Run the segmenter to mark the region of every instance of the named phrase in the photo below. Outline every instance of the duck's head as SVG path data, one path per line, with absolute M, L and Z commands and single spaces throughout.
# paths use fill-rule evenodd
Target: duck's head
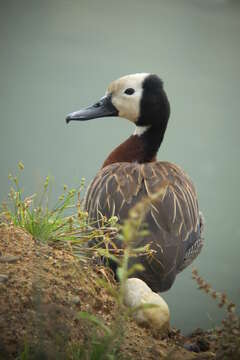
M 81 121 L 110 116 L 117 116 L 125 118 L 136 124 L 139 127 L 162 127 L 166 128 L 167 123 L 170 113 L 170 107 L 167 96 L 163 88 L 163 82 L 157 75 L 145 73 L 139 73 L 137 74 L 128 75 L 112 82 L 108 87 L 105 96 L 101 98 L 98 102 L 92 105 L 75 112 L 71 113 L 67 116 L 66 121 L 68 123 L 73 120 L 77 120 Z

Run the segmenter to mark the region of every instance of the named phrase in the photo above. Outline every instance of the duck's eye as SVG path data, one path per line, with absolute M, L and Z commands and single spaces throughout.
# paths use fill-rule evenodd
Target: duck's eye
M 128 95 L 132 95 L 135 91 L 133 88 L 129 88 L 125 90 L 124 93 Z

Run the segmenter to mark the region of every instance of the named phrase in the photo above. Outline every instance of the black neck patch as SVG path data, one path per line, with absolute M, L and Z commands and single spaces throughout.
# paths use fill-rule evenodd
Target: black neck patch
M 150 126 L 148 130 L 141 135 L 145 143 L 146 151 L 152 154 L 156 154 L 160 146 L 164 136 L 167 126 L 168 121 L 170 114 L 170 105 L 166 94 L 163 88 L 163 83 L 161 79 L 156 75 L 150 75 L 145 78 L 143 85 L 143 91 L 140 106 L 140 115 L 138 120 L 136 123 L 137 126 Z

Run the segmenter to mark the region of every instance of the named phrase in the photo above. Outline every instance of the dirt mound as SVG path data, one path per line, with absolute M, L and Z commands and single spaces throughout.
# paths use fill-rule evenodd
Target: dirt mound
M 99 276 L 108 281 L 113 281 L 106 269 L 92 266 L 76 259 L 70 251 L 58 249 L 37 242 L 28 234 L 17 228 L 2 226 L 0 230 L 0 359 L 13 359 L 32 344 L 39 347 L 40 354 L 38 359 L 66 359 L 65 346 L 73 346 L 80 343 L 87 343 L 92 333 L 88 323 L 77 317 L 78 312 L 85 311 L 101 319 L 103 323 L 111 328 L 116 318 L 118 311 L 117 303 L 98 282 Z M 183 344 L 187 341 L 176 331 L 172 330 L 167 338 L 161 339 L 153 335 L 150 329 L 140 328 L 129 318 L 124 324 L 124 335 L 121 340 L 121 353 L 123 358 L 134 359 L 170 359 L 174 360 L 201 359 L 214 359 L 214 355 L 208 351 L 198 354 L 184 349 Z M 74 359 L 70 354 L 68 359 Z M 79 355 L 78 359 L 84 358 Z

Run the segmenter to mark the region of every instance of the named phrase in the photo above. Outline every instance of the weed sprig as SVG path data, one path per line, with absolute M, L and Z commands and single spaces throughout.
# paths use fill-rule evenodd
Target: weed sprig
M 199 287 L 198 288 L 211 296 L 218 303 L 218 307 L 221 308 L 225 307 L 227 313 L 226 317 L 222 321 L 222 326 L 218 326 L 215 330 L 217 334 L 217 348 L 216 359 L 227 360 L 229 359 L 236 360 L 240 359 L 240 321 L 239 317 L 236 313 L 236 305 L 227 297 L 226 293 L 223 293 L 215 291 L 210 284 L 201 277 L 196 269 L 192 269 L 192 277 L 197 283 Z

